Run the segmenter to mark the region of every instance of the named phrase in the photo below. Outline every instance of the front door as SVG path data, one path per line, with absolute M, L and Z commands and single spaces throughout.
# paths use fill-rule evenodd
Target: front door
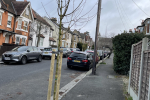
M 5 35 L 5 43 L 9 43 L 9 35 Z

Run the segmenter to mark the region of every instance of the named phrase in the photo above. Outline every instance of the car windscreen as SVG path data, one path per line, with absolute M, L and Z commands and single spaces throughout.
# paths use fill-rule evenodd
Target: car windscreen
M 67 48 L 63 48 L 63 51 L 67 51 Z
M 71 53 L 70 57 L 75 57 L 82 58 L 86 58 L 86 55 L 82 53 L 77 53 L 73 52 L 75 53 Z
M 24 46 L 20 47 L 17 47 L 11 50 L 14 51 L 25 51 L 30 47 Z
M 52 51 L 52 49 L 50 48 L 44 48 L 43 52 L 44 51 Z

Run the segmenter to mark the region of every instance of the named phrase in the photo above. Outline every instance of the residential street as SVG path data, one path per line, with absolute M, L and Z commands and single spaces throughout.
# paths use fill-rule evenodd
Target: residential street
M 11 65 L 0 64 L 0 100 L 46 100 L 47 97 L 48 81 L 50 69 L 50 62 L 51 60 L 46 59 L 39 63 L 40 62 L 33 61 L 25 65 L 17 64 L 9 64 Z M 64 86 L 75 78 L 81 74 L 87 72 L 83 69 L 68 69 L 66 65 L 67 59 L 68 58 L 63 58 L 62 63 L 62 70 L 61 83 L 60 88 Z

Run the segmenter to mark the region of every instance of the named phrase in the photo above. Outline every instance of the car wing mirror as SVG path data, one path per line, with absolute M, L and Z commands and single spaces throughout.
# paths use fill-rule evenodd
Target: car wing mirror
M 27 50 L 27 52 L 30 52 L 30 50 Z

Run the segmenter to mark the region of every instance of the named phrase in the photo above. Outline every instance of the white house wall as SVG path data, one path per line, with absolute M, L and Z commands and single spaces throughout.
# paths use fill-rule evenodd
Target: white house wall
M 53 33 L 52 37 L 56 42 L 56 44 L 58 44 L 58 40 L 59 32 L 59 27 L 54 23 L 50 20 L 48 18 L 44 17 L 45 20 L 51 25 L 54 30 L 54 31 L 51 32 Z

